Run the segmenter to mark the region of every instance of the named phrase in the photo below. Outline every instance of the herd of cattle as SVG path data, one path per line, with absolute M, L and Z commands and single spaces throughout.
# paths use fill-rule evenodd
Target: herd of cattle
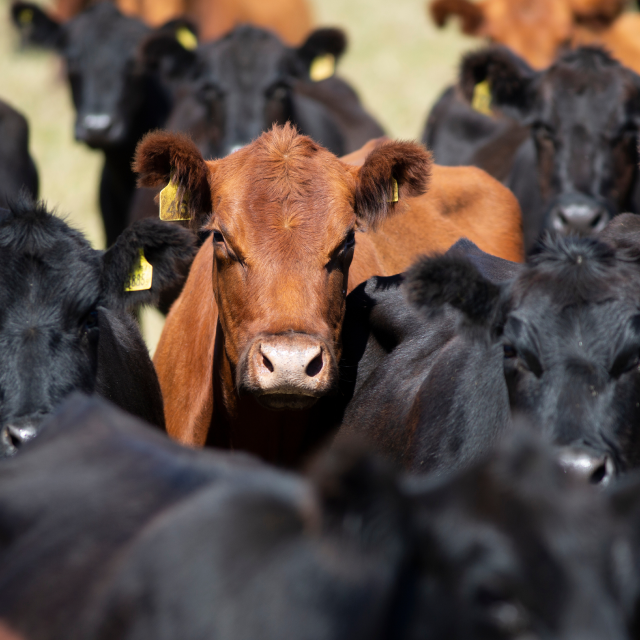
M 75 137 L 105 155 L 99 197 L 108 248 L 100 251 L 38 200 L 38 174 L 28 149 L 28 122 L 6 103 L 0 103 L 0 640 L 296 639 L 305 640 L 621 640 L 640 636 L 640 75 L 640 14 L 621 0 L 432 0 L 429 10 L 439 25 L 456 13 L 466 33 L 486 36 L 490 44 L 463 57 L 458 78 L 431 109 L 421 143 L 391 141 L 334 68 L 346 47 L 346 34 L 331 27 L 314 30 L 305 0 L 158 0 L 154 2 L 61 0 L 51 9 L 14 1 L 10 14 L 24 45 L 50 49 L 64 60 L 76 113 Z M 153 362 L 135 321 L 141 305 L 155 305 L 168 315 Z

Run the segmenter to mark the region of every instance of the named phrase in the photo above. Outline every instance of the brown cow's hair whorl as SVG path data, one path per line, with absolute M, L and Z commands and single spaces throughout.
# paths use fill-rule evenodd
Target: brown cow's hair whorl
M 178 187 L 178 193 L 182 196 L 185 191 L 189 192 L 188 207 L 193 227 L 197 227 L 203 218 L 211 212 L 212 208 L 209 180 L 209 169 L 197 147 L 187 135 L 162 131 L 154 131 L 145 135 L 138 144 L 134 157 L 133 170 L 139 175 L 138 187 L 152 187 L 165 186 L 172 176 Z
M 480 7 L 466 0 L 435 0 L 429 5 L 429 10 L 433 20 L 438 27 L 443 28 L 451 15 L 458 16 L 461 20 L 461 27 L 464 34 L 471 35 L 477 35 L 484 21 L 484 17 Z
M 357 216 L 370 227 L 373 228 L 395 210 L 395 204 L 388 201 L 393 192 L 393 180 L 397 180 L 400 199 L 421 195 L 427 191 L 431 171 L 432 161 L 431 155 L 422 145 L 412 142 L 389 142 L 383 144 L 370 153 L 359 172 L 355 195 L 355 211 Z

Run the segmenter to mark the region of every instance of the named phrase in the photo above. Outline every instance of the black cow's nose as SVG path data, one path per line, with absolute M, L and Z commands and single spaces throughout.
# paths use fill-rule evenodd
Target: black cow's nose
M 572 473 L 592 484 L 603 486 L 607 485 L 613 477 L 615 472 L 613 461 L 609 455 L 592 453 L 582 449 L 567 448 L 560 451 L 558 456 L 558 460 L 562 468 L 567 472 Z
M 10 424 L 3 427 L 0 431 L 0 449 L 4 451 L 6 455 L 13 455 L 22 445 L 35 437 L 37 433 L 37 429 L 33 424 L 13 425 Z
M 589 235 L 596 234 L 604 228 L 609 220 L 610 216 L 606 208 L 590 198 L 584 197 L 576 197 L 561 201 L 553 208 L 550 214 L 550 223 L 553 230 L 564 235 L 574 234 L 583 235 Z

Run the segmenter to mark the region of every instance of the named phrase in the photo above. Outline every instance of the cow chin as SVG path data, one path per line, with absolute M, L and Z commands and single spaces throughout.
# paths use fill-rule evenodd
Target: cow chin
M 307 409 L 311 407 L 316 403 L 318 398 L 312 396 L 308 396 L 296 394 L 281 393 L 260 394 L 256 396 L 259 403 L 264 407 L 271 410 L 276 411 L 290 410 L 299 411 Z
M 273 410 L 302 410 L 310 408 L 318 399 L 330 390 L 336 377 L 337 365 L 328 345 L 321 339 L 303 333 L 286 333 L 288 334 L 262 336 L 254 340 L 241 361 L 240 370 L 241 389 L 253 395 L 263 407 Z

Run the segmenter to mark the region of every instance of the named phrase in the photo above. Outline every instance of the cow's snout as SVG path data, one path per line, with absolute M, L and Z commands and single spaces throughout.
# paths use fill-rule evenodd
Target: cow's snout
M 610 220 L 610 215 L 606 207 L 591 198 L 577 194 L 561 198 L 550 212 L 550 225 L 553 230 L 564 235 L 590 235 L 595 234 L 602 230 Z
M 334 363 L 327 347 L 321 340 L 302 334 L 293 334 L 259 338 L 249 350 L 246 376 L 249 388 L 263 405 L 272 409 L 302 409 L 311 406 L 317 399 L 328 391 L 332 383 Z
M 615 473 L 615 469 L 612 458 L 607 454 L 601 454 L 580 449 L 572 448 L 565 448 L 560 451 L 558 455 L 558 460 L 562 468 L 566 471 L 590 483 L 602 486 L 606 486 L 613 478 Z
M 91 113 L 77 118 L 75 129 L 75 136 L 77 140 L 83 142 L 91 147 L 100 148 L 112 145 L 120 142 L 123 133 L 123 129 L 120 123 L 110 115 L 105 113 Z
M 30 423 L 12 424 L 6 425 L 0 429 L 0 457 L 4 457 L 14 455 L 22 445 L 35 437 L 37 433 L 37 425 Z

